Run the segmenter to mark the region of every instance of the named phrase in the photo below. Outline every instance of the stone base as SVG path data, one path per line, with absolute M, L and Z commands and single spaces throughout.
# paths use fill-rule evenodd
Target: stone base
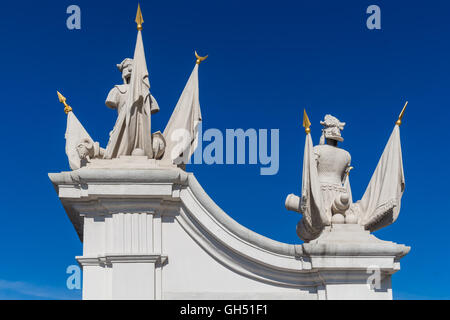
M 275 241 L 253 232 L 239 224 L 218 207 L 202 188 L 193 175 L 175 167 L 168 168 L 155 161 L 138 157 L 130 157 L 111 160 L 94 161 L 84 168 L 70 172 L 63 172 L 49 175 L 65 209 L 83 243 L 83 255 L 77 258 L 83 269 L 83 299 L 392 299 L 391 275 L 399 270 L 399 261 L 410 249 L 406 246 L 380 240 L 357 225 L 336 225 L 326 228 L 318 239 L 304 244 L 288 244 Z
M 383 241 L 377 238 L 358 224 L 337 224 L 326 228 L 318 239 L 302 245 L 305 254 L 310 257 L 312 268 L 320 271 L 325 283 L 326 299 L 392 299 L 391 275 L 400 269 L 399 261 L 411 248 L 388 241 Z

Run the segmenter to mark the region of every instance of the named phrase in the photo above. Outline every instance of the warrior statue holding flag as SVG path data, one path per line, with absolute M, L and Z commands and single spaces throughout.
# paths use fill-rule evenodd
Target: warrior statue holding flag
M 345 125 L 336 118 L 327 114 L 321 124 L 324 126 L 319 146 L 313 147 L 310 132 L 310 122 L 305 110 L 303 125 L 307 134 L 305 144 L 303 166 L 302 191 L 301 198 L 293 194 L 288 195 L 285 205 L 288 210 L 300 212 L 303 216 L 297 226 L 297 234 L 303 240 L 308 242 L 319 237 L 325 227 L 335 224 L 358 224 L 372 232 L 393 223 L 399 215 L 401 199 L 405 186 L 399 128 L 406 107 L 406 103 L 397 122 L 362 199 L 353 204 L 349 178 L 351 156 L 347 151 L 337 147 L 338 142 L 343 142 L 341 132 Z
M 97 166 L 108 166 L 108 161 L 123 156 L 142 156 L 152 159 L 160 160 L 158 165 L 165 166 L 184 166 L 192 155 L 197 146 L 198 134 L 198 127 L 202 121 L 199 100 L 198 68 L 200 63 L 208 57 L 201 57 L 195 52 L 196 64 L 177 103 L 163 134 L 159 131 L 151 134 L 151 115 L 159 111 L 159 107 L 155 99 L 150 93 L 150 85 L 141 32 L 143 19 L 139 5 L 136 20 L 138 33 L 134 55 L 134 59 L 126 58 L 116 66 L 122 74 L 123 84 L 115 86 L 109 93 L 105 103 L 109 108 L 117 110 L 118 116 L 105 150 L 99 144 L 92 139 L 66 102 L 66 98 L 58 92 L 58 98 L 65 106 L 65 111 L 67 115 L 66 146 L 66 151 L 71 169 L 76 170 L 95 162 Z
M 118 110 L 118 117 L 115 125 L 110 134 L 110 139 L 107 146 L 105 156 L 106 159 L 116 158 L 122 155 L 144 155 L 150 158 L 154 158 L 152 146 L 151 123 L 151 115 L 159 111 L 159 107 L 149 90 L 150 86 L 141 32 L 143 20 L 140 8 L 139 6 L 136 19 L 138 32 L 135 51 L 133 59 L 126 58 L 121 64 L 116 66 L 122 73 L 124 84 L 115 86 L 110 92 L 106 101 L 106 106 Z

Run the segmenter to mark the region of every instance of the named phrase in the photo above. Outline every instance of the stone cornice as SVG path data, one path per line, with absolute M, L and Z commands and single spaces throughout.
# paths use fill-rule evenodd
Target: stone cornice
M 187 183 L 188 173 L 178 168 L 168 169 L 117 169 L 96 169 L 82 168 L 78 170 L 58 173 L 49 173 L 48 175 L 50 179 L 55 186 L 66 185 L 76 185 L 93 183 L 112 184 L 148 183 L 167 183 L 171 184 L 173 183 L 183 185 Z

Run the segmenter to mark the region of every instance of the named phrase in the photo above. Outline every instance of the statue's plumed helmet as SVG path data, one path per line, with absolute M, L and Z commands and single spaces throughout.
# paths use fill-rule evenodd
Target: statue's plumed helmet
M 120 72 L 123 72 L 124 69 L 129 66 L 133 64 L 133 59 L 129 58 L 125 58 L 127 59 L 124 59 L 121 63 L 116 65 Z
M 324 121 L 320 122 L 322 126 L 324 126 L 322 137 L 329 139 L 336 140 L 342 142 L 343 140 L 340 131 L 344 129 L 345 123 L 346 122 L 340 122 L 337 118 L 329 114 L 325 116 Z

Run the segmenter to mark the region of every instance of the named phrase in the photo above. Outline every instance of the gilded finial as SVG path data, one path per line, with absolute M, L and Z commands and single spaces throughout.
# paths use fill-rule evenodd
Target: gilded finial
M 139 31 L 143 29 L 142 25 L 144 21 L 143 18 L 142 13 L 140 8 L 140 4 L 138 4 L 138 6 L 136 18 L 135 22 L 137 23 L 137 30 L 139 30 Z
M 199 56 L 195 50 L 195 55 L 197 59 L 196 61 L 196 65 L 197 64 L 199 65 L 200 63 L 208 58 L 208 55 L 207 55 L 203 57 Z
M 408 103 L 408 101 L 407 101 L 404 106 L 399 116 L 397 122 L 396 120 L 396 125 L 400 126 L 402 123 L 402 119 L 404 115 L 405 110 Z
M 72 108 L 66 103 L 66 99 L 58 90 L 57 93 L 59 100 L 60 103 L 64 104 L 65 108 L 64 107 L 64 112 L 67 114 L 72 111 Z
M 304 108 L 303 121 L 303 126 L 305 129 L 306 134 L 309 134 L 310 133 L 310 129 L 311 123 L 309 119 L 305 109 Z

